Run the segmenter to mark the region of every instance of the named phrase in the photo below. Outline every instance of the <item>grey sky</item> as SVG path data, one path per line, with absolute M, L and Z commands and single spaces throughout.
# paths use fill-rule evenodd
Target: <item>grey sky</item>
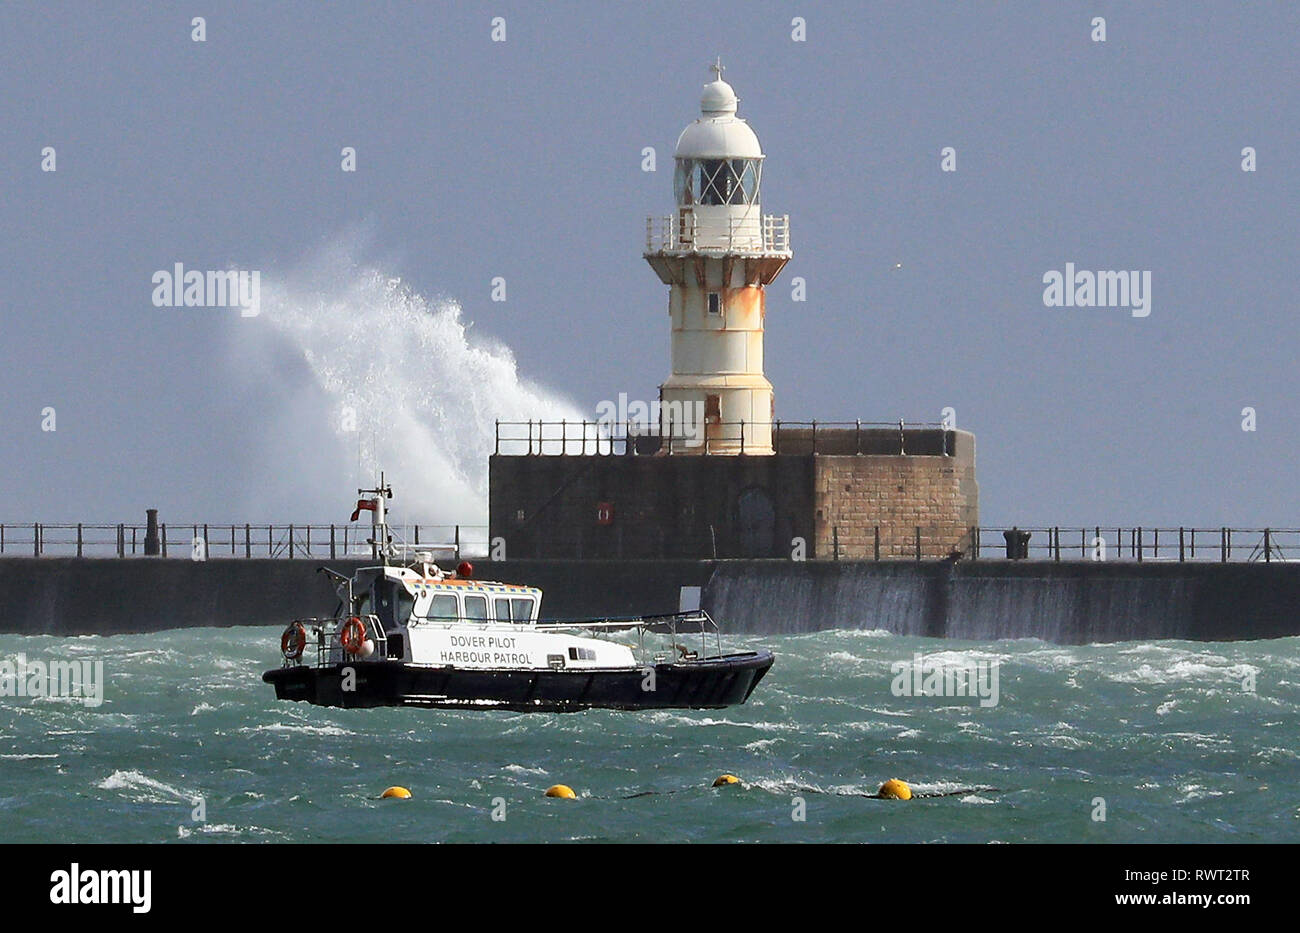
M 287 413 L 320 402 L 319 434 L 329 418 L 295 347 L 235 310 L 153 308 L 150 275 L 179 261 L 195 269 L 254 268 L 273 281 L 303 268 L 321 249 L 365 231 L 362 259 L 403 279 L 420 294 L 460 301 L 472 335 L 508 344 L 523 376 L 589 411 L 620 392 L 651 399 L 668 371 L 666 292 L 641 258 L 645 217 L 672 209 L 671 151 L 718 54 L 765 149 L 764 210 L 790 214 L 795 258 L 768 294 L 767 365 L 781 419 L 937 421 L 945 405 L 977 436 L 983 523 L 1300 526 L 1293 491 L 1300 451 L 1296 389 L 1300 7 L 1292 3 L 632 4 L 222 4 L 5 4 L 0 10 L 0 156 L 3 445 L 1 521 L 135 521 L 153 504 L 173 521 L 340 521 L 356 476 L 341 472 L 336 497 L 294 482 L 312 431 L 282 432 Z M 1151 270 L 1152 312 L 1044 307 L 1042 275 L 1070 261 L 1080 268 Z M 462 502 L 419 518 L 463 517 L 475 509 Z M 358 172 L 340 172 L 341 147 L 357 148 Z M 40 172 L 41 147 L 57 148 L 57 173 Z M 507 42 L 490 42 L 490 17 L 506 17 Z M 1090 42 L 1092 16 L 1107 18 L 1107 42 Z M 492 277 L 507 278 L 508 302 L 489 300 Z M 942 147 L 957 148 L 958 171 L 939 171 Z M 193 15 L 207 17 L 207 42 L 190 41 Z M 641 172 L 642 147 L 658 150 L 658 172 Z M 807 279 L 807 302 L 790 302 L 792 277 Z M 1258 150 L 1258 172 L 1240 171 L 1244 146 Z M 1258 409 L 1258 431 L 1241 431 L 1242 407 Z M 807 42 L 791 42 L 792 17 L 807 19 Z M 43 407 L 56 407 L 57 432 L 41 432 Z M 430 386 L 455 409 L 456 385 Z

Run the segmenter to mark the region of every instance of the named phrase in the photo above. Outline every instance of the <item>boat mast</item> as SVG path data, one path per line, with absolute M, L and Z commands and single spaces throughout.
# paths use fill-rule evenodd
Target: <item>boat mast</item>
M 375 507 L 372 511 L 372 537 L 370 541 L 375 556 L 381 559 L 384 566 L 388 566 L 391 545 L 386 518 L 386 499 L 392 499 L 392 489 L 385 481 L 382 470 L 378 488 L 368 489 L 358 489 L 358 496 L 370 496 Z

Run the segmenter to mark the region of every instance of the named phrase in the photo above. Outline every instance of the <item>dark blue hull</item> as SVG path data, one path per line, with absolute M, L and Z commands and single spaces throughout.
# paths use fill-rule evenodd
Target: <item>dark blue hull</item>
M 659 664 L 651 668 L 621 671 L 471 669 L 420 666 L 398 661 L 365 661 L 324 667 L 290 666 L 265 672 L 263 680 L 275 686 L 277 699 L 304 701 L 318 705 L 347 708 L 402 706 L 441 708 L 488 708 L 518 711 L 561 712 L 598 708 L 629 710 L 673 708 L 715 709 L 744 703 L 775 660 L 771 652 L 748 652 L 718 657 Z M 344 670 L 355 670 L 355 690 L 343 690 Z

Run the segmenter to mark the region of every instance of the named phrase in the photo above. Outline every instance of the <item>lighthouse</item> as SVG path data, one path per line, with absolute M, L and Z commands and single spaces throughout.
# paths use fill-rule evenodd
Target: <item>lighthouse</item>
M 724 79 L 720 61 L 712 66 L 715 79 L 703 87 L 700 116 L 683 130 L 676 145 L 674 181 L 675 211 L 671 216 L 647 218 L 646 260 L 669 290 L 671 374 L 659 388 L 666 451 L 673 454 L 772 455 L 773 387 L 764 375 L 763 339 L 766 289 L 791 258 L 788 216 L 763 215 L 761 202 L 764 155 L 754 130 L 737 115 L 739 97 Z M 697 414 L 703 417 L 703 431 L 698 430 Z
M 676 146 L 673 213 L 647 219 L 644 258 L 668 290 L 671 371 L 660 386 L 658 418 L 644 401 L 614 417 L 602 401 L 597 422 L 558 425 L 567 442 L 558 451 L 536 441 L 536 423 L 497 423 L 497 451 L 489 460 L 489 539 L 508 543 L 512 558 L 584 560 L 665 559 L 904 560 L 945 559 L 979 549 L 974 435 L 949 425 L 775 420 L 772 385 L 764 375 L 765 292 L 791 259 L 788 216 L 763 214 L 764 153 L 755 132 L 738 114 L 738 98 L 718 62 L 702 94 L 700 113 L 681 133 Z M 626 426 L 625 444 L 615 448 L 611 420 Z M 592 434 L 607 443 L 588 446 Z

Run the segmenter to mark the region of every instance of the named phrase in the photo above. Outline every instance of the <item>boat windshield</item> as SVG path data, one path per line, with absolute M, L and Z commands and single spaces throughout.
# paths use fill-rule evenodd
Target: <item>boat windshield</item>
M 407 625 L 411 618 L 414 610 L 414 596 L 409 592 L 405 586 L 400 585 L 396 585 L 397 598 L 396 605 L 397 611 L 396 620 L 399 625 Z
M 373 604 L 373 614 L 377 616 L 386 630 L 394 626 L 407 624 L 414 608 L 414 598 L 401 583 L 380 578 L 375 581 L 370 594 L 364 595 L 359 602 L 365 603 L 368 595 Z

